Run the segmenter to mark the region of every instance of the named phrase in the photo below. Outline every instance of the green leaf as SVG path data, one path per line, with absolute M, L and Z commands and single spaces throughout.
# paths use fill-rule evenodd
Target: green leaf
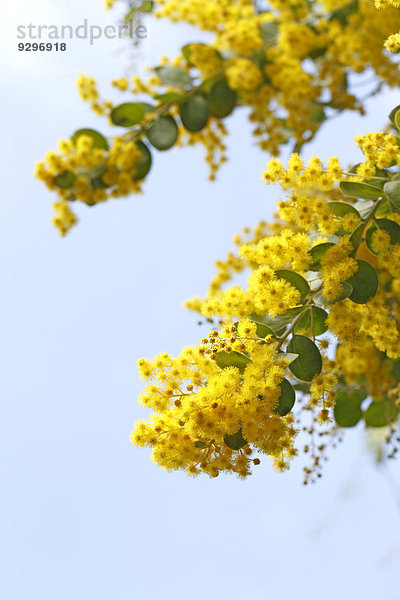
M 263 338 L 264 338 L 271 335 L 271 336 L 275 336 L 275 334 L 274 330 L 262 322 L 257 320 L 258 319 L 251 319 L 252 321 L 256 323 L 257 328 L 256 332 L 258 337 Z
M 358 271 L 346 281 L 353 287 L 353 290 L 349 297 L 349 299 L 358 304 L 365 304 L 368 300 L 376 295 L 378 289 L 379 283 L 378 275 L 374 267 L 366 261 L 357 259 Z
M 278 22 L 269 21 L 271 22 L 267 22 L 261 23 L 259 28 L 262 39 L 265 42 L 269 42 L 271 43 L 275 41 L 279 33 Z
M 93 148 L 99 148 L 107 150 L 108 148 L 108 143 L 105 137 L 99 132 L 92 129 L 85 128 L 77 130 L 72 136 L 71 139 L 75 145 L 79 137 L 83 135 L 90 137 L 92 141 Z
M 161 66 L 154 69 L 163 84 L 174 87 L 183 88 L 190 86 L 192 82 L 192 79 L 188 73 L 182 69 L 178 67 L 170 66 Z
M 137 10 L 141 12 L 147 13 L 151 13 L 153 9 L 153 4 L 155 3 L 151 0 L 144 0 Z
M 353 288 L 351 284 L 347 281 L 341 283 L 343 289 L 342 293 L 338 297 L 333 300 L 327 300 L 323 295 L 321 291 L 316 293 L 314 296 L 314 300 L 317 304 L 321 304 L 325 306 L 329 306 L 341 301 L 349 297 L 353 293 Z
M 296 391 L 300 391 L 303 394 L 309 394 L 310 392 L 310 384 L 304 383 L 298 383 L 293 386 Z
M 281 358 L 283 358 L 284 359 L 286 364 L 288 365 L 298 358 L 299 355 L 294 353 L 285 352 L 279 351 L 277 355 L 276 360 L 278 360 Z
M 75 173 L 71 171 L 67 170 L 54 177 L 54 182 L 58 187 L 62 189 L 66 189 L 71 188 L 74 184 L 76 177 Z
M 400 211 L 400 183 L 399 179 L 394 181 L 390 181 L 384 185 L 384 191 L 386 195 L 387 195 L 391 203 L 397 211 Z
M 396 381 L 400 381 L 400 359 L 395 359 L 397 360 L 392 359 L 390 362 L 390 376 L 394 378 Z
M 150 169 L 152 164 L 152 158 L 151 153 L 148 147 L 140 140 L 136 142 L 136 146 L 140 152 L 140 156 L 139 160 L 135 163 L 134 168 L 135 172 L 133 178 L 136 181 L 142 179 L 146 176 Z
M 156 120 L 146 132 L 147 137 L 151 144 L 157 149 L 161 151 L 167 150 L 174 145 L 178 137 L 178 128 L 174 118 L 170 115 L 161 117 Z
M 241 428 L 234 434 L 227 434 L 224 436 L 224 440 L 227 446 L 233 450 L 238 450 L 244 446 L 248 443 L 243 437 L 242 433 L 242 429 Z
M 395 400 L 385 399 L 378 401 L 372 401 L 365 413 L 364 417 L 367 427 L 383 427 L 393 422 L 398 417 L 398 408 Z
M 334 414 L 336 423 L 341 427 L 354 427 L 361 420 L 363 412 L 362 413 L 361 404 L 368 394 L 358 390 L 338 390 L 335 401 Z
M 390 208 L 390 204 L 388 199 L 383 200 L 385 201 L 380 202 L 380 203 L 375 213 L 375 217 L 377 218 L 384 217 L 391 210 Z
M 225 80 L 219 80 L 213 84 L 207 96 L 207 100 L 210 108 L 211 114 L 218 118 L 223 118 L 228 116 L 233 110 L 236 104 L 237 98 L 237 93 L 229 87 Z
M 119 126 L 126 127 L 130 127 L 141 122 L 145 114 L 146 110 L 142 103 L 132 102 L 128 102 L 117 106 L 112 110 L 110 115 L 112 123 Z
M 182 123 L 187 130 L 193 132 L 199 131 L 206 126 L 210 115 L 210 110 L 207 101 L 201 96 L 197 95 L 190 98 L 180 105 L 180 116 Z
M 326 119 L 326 115 L 324 110 L 322 106 L 318 103 L 310 102 L 307 108 L 308 108 L 308 116 L 309 122 L 314 123 L 321 123 Z
M 287 347 L 288 352 L 292 353 L 296 353 L 300 356 L 293 362 L 289 366 L 290 371 L 299 379 L 303 381 L 311 381 L 314 376 L 322 371 L 322 359 L 319 350 L 313 341 L 302 335 L 294 335 L 290 341 Z
M 300 275 L 297 272 L 285 269 L 275 271 L 275 275 L 280 279 L 284 279 L 285 280 L 296 288 L 300 292 L 301 296 L 301 302 L 305 299 L 310 290 L 308 282 Z
M 365 224 L 363 223 L 357 227 L 355 231 L 351 234 L 350 238 L 350 242 L 352 243 L 354 250 L 351 256 L 355 256 L 356 253 L 362 241 Z
M 328 327 L 326 324 L 326 319 L 328 316 L 327 312 L 321 308 L 316 306 L 311 306 L 302 316 L 295 326 L 295 332 L 301 331 L 306 333 L 306 335 L 315 336 L 321 335 L 327 331 Z
M 320 271 L 322 267 L 321 262 L 329 248 L 333 247 L 335 244 L 331 242 L 327 242 L 316 245 L 312 248 L 309 252 L 314 262 L 308 268 L 309 270 L 314 271 Z
M 89 176 L 91 185 L 93 189 L 103 189 L 108 186 L 102 181 L 102 176 L 106 171 L 107 169 L 105 164 L 100 164 L 91 169 L 88 175 Z
M 208 446 L 205 442 L 201 441 L 196 441 L 194 445 L 196 448 L 200 449 L 204 449 L 208 447 Z
M 330 20 L 338 20 L 343 26 L 347 25 L 348 21 L 348 17 L 354 13 L 358 10 L 358 0 L 353 0 L 348 4 L 343 6 L 333 11 L 329 19 Z
M 307 56 L 314 60 L 326 54 L 328 48 L 327 46 L 325 47 L 319 48 L 315 48 L 310 51 Z
M 182 100 L 185 96 L 182 94 L 174 92 L 168 92 L 168 93 L 157 95 L 154 98 L 163 104 L 168 104 L 172 102 L 178 102 Z
M 181 49 L 182 54 L 191 66 L 195 66 L 192 61 L 191 56 L 193 49 L 195 52 L 195 47 L 201 46 L 208 49 L 208 51 L 212 51 L 214 57 L 222 61 L 222 57 L 218 50 L 208 45 L 201 42 L 195 42 L 184 45 Z
M 248 317 L 253 321 L 264 324 L 270 329 L 277 335 L 280 335 L 285 328 L 286 325 L 292 321 L 294 317 L 305 310 L 304 306 L 303 306 L 290 309 L 283 315 L 278 316 L 273 318 L 268 315 L 261 316 L 253 314 Z
M 266 325 L 260 320 L 256 320 L 262 318 L 260 317 L 256 317 L 258 318 L 254 318 L 250 319 L 256 324 L 257 330 L 256 328 L 256 333 L 259 338 L 264 338 L 268 336 L 275 336 L 275 334 L 273 330 Z M 234 325 L 237 330 L 238 326 L 238 322 L 234 323 Z
M 392 123 L 394 126 L 394 127 L 398 128 L 395 118 L 397 113 L 400 111 L 400 104 L 393 109 L 389 115 L 389 118 Z
M 238 368 L 241 373 L 243 373 L 247 365 L 251 360 L 245 355 L 235 351 L 228 353 L 224 351 L 219 351 L 216 355 L 215 363 L 222 369 L 229 367 L 234 367 Z
M 375 167 L 375 175 L 365 179 L 364 182 L 373 186 L 383 189 L 385 183 L 384 179 L 388 180 L 390 177 L 390 172 L 386 170 Z M 357 169 L 364 163 L 358 163 L 350 168 L 349 172 L 357 175 Z
M 342 217 L 349 213 L 352 213 L 360 216 L 358 212 L 354 206 L 346 202 L 333 201 L 328 203 L 328 207 L 335 216 Z
M 376 186 L 366 183 L 352 182 L 344 181 L 339 184 L 339 187 L 342 193 L 346 196 L 363 199 L 370 200 L 374 200 L 382 196 L 382 189 Z
M 284 416 L 289 413 L 292 409 L 294 405 L 295 401 L 295 391 L 289 381 L 285 377 L 280 384 L 281 392 L 278 400 L 278 404 L 274 411 L 277 415 Z
M 400 244 L 400 227 L 396 222 L 383 218 L 374 220 L 376 221 L 368 228 L 366 235 L 366 242 L 369 249 L 375 254 L 376 254 L 372 247 L 372 235 L 378 228 L 387 232 L 390 236 L 391 244 Z

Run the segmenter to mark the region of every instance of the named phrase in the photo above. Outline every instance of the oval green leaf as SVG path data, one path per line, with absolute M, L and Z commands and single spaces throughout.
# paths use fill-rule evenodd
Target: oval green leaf
M 339 184 L 339 188 L 344 195 L 349 197 L 358 198 L 369 200 L 374 200 L 382 196 L 382 189 L 373 185 L 366 183 L 352 182 L 344 181 Z
M 167 150 L 174 145 L 178 137 L 178 128 L 174 119 L 171 115 L 167 115 L 156 120 L 146 132 L 147 137 L 151 144 L 157 149 L 161 151 Z
M 54 177 L 54 182 L 59 188 L 63 189 L 67 189 L 71 188 L 74 184 L 76 177 L 75 173 L 71 171 L 67 170 Z
M 180 116 L 182 123 L 187 130 L 191 132 L 197 132 L 204 128 L 207 124 L 209 118 L 210 112 L 209 106 L 206 100 L 201 96 L 193 96 L 180 105 Z
M 245 355 L 235 351 L 228 353 L 224 351 L 219 351 L 216 355 L 215 363 L 222 369 L 229 367 L 234 367 L 238 368 L 241 373 L 243 373 L 247 365 L 251 360 Z
M 71 139 L 75 145 L 78 138 L 83 135 L 90 137 L 92 141 L 93 148 L 99 148 L 107 150 L 108 148 L 108 143 L 105 137 L 99 132 L 92 129 L 85 128 L 77 130 L 72 136 Z
M 299 379 L 303 381 L 311 381 L 315 375 L 321 372 L 322 366 L 322 359 L 319 350 L 313 341 L 302 335 L 294 335 L 288 344 L 287 351 L 291 353 L 295 353 L 299 355 L 298 358 L 289 365 L 290 371 Z
M 376 221 L 368 228 L 366 235 L 366 242 L 369 249 L 375 254 L 376 254 L 372 247 L 372 237 L 373 233 L 377 230 L 377 227 L 387 232 L 390 236 L 391 244 L 400 244 L 400 227 L 396 222 L 383 218 L 374 220 Z
M 335 401 L 334 412 L 335 422 L 341 427 L 354 427 L 361 420 L 363 413 L 361 407 L 361 403 L 367 396 L 367 394 L 358 390 L 338 390 Z
M 325 306 L 329 306 L 341 301 L 349 297 L 353 291 L 352 285 L 347 281 L 346 281 L 341 284 L 342 286 L 342 293 L 338 297 L 333 300 L 328 300 L 323 296 L 322 291 L 317 292 L 314 296 L 314 300 L 317 304 L 321 304 Z
M 177 93 L 173 92 L 168 92 L 168 93 L 157 95 L 154 98 L 157 100 L 162 104 L 168 104 L 172 102 L 178 102 L 184 98 L 185 96 L 182 94 Z
M 385 194 L 386 194 L 394 208 L 398 211 L 400 211 L 400 183 L 399 179 L 394 181 L 391 181 L 385 184 L 384 189 Z
M 137 147 L 140 152 L 140 157 L 133 167 L 135 172 L 133 178 L 135 181 L 143 179 L 148 173 L 150 169 L 152 164 L 152 160 L 151 153 L 148 147 L 140 140 L 135 143 Z
M 145 114 L 146 110 L 144 106 L 140 103 L 132 102 L 124 103 L 115 107 L 111 112 L 110 116 L 113 124 L 124 127 L 130 127 L 137 124 L 141 122 Z
M 329 248 L 333 247 L 335 244 L 331 242 L 326 242 L 317 245 L 312 248 L 309 252 L 312 258 L 313 262 L 308 268 L 309 270 L 314 271 L 319 271 L 322 267 L 321 262 Z
M 276 278 L 277 277 L 285 280 L 296 288 L 300 292 L 301 296 L 301 302 L 305 299 L 310 290 L 308 282 L 300 275 L 297 272 L 285 269 L 275 271 Z
M 190 86 L 192 82 L 192 79 L 188 73 L 182 69 L 178 67 L 170 66 L 166 65 L 155 68 L 155 71 L 161 80 L 163 84 L 174 87 L 183 88 Z
M 363 222 L 362 224 L 357 227 L 355 231 L 351 234 L 350 238 L 350 242 L 352 243 L 354 250 L 351 256 L 355 256 L 356 253 L 361 243 L 363 238 L 363 234 L 365 226 Z
M 397 128 L 398 128 L 395 118 L 397 113 L 400 112 L 400 105 L 394 108 L 389 115 L 389 118 L 393 125 Z
M 240 429 L 234 434 L 227 434 L 224 436 L 224 440 L 227 446 L 233 450 L 238 450 L 244 446 L 248 443 L 243 437 L 242 433 L 242 429 Z
M 328 207 L 335 216 L 342 217 L 349 213 L 352 213 L 360 216 L 356 208 L 352 205 L 346 202 L 333 201 L 328 203 Z
M 379 283 L 378 275 L 374 267 L 369 262 L 358 259 L 357 261 L 358 267 L 358 271 L 350 278 L 346 281 L 352 286 L 353 290 L 349 297 L 349 299 L 358 304 L 365 304 L 368 300 L 376 295 L 378 289 Z
M 328 317 L 328 313 L 320 307 L 316 306 L 311 306 L 302 316 L 296 325 L 294 331 L 297 332 L 304 332 L 306 335 L 315 336 L 321 335 L 327 331 L 328 327 L 326 323 L 326 318 Z
M 293 387 L 285 377 L 280 384 L 281 392 L 280 396 L 278 400 L 278 404 L 274 411 L 277 415 L 284 416 L 289 413 L 292 409 L 295 403 L 295 391 Z
M 369 406 L 364 416 L 367 427 L 383 427 L 388 425 L 394 421 L 397 417 L 399 412 L 395 400 L 384 399 L 379 401 L 373 401 Z
M 237 93 L 229 87 L 225 80 L 219 80 L 213 84 L 207 96 L 207 100 L 210 108 L 211 114 L 218 118 L 225 118 L 232 112 L 236 104 L 237 98 Z

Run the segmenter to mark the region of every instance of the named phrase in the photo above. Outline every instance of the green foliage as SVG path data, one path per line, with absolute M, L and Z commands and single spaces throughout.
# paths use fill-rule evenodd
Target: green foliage
M 276 278 L 277 277 L 285 280 L 296 288 L 300 292 L 301 296 L 301 301 L 303 302 L 310 290 L 308 282 L 300 275 L 294 271 L 285 269 L 275 271 Z
M 206 126 L 209 118 L 210 112 L 209 106 L 206 100 L 200 95 L 196 95 L 191 97 L 180 105 L 180 116 L 182 123 L 187 130 L 193 132 L 199 131 Z
M 140 156 L 139 160 L 135 164 L 135 169 L 134 180 L 138 180 L 142 179 L 147 175 L 150 170 L 152 163 L 152 158 L 151 153 L 148 147 L 140 140 L 136 142 L 136 146 L 140 152 Z
M 161 66 L 154 69 L 163 84 L 170 86 L 179 88 L 183 89 L 189 87 L 192 83 L 192 79 L 190 75 L 185 71 L 179 67 L 169 66 Z
M 363 222 L 362 224 L 358 226 L 356 230 L 351 234 L 350 239 L 354 249 L 353 253 L 353 257 L 355 255 L 363 239 L 364 226 Z
M 91 138 L 92 142 L 93 148 L 98 148 L 108 150 L 108 143 L 105 137 L 99 132 L 92 129 L 84 128 L 78 130 L 72 135 L 71 139 L 75 145 L 79 137 L 83 135 Z
M 342 217 L 349 213 L 353 213 L 360 217 L 359 213 L 355 207 L 347 202 L 334 201 L 328 203 L 328 207 L 335 216 Z
M 293 387 L 288 380 L 284 378 L 280 385 L 281 391 L 280 396 L 278 400 L 278 404 L 274 412 L 282 416 L 288 414 L 292 409 L 295 403 L 295 391 Z
M 371 298 L 376 295 L 378 289 L 379 283 L 378 275 L 374 267 L 370 263 L 363 260 L 357 260 L 358 270 L 352 277 L 348 279 L 348 283 L 350 283 L 353 289 L 352 293 L 349 295 L 349 299 L 358 304 L 364 304 Z
M 135 102 L 127 102 L 129 103 L 124 103 L 117 106 L 112 110 L 110 115 L 112 123 L 119 126 L 126 127 L 131 127 L 141 122 L 145 114 L 146 110 L 145 106 L 141 103 Z
M 314 376 L 322 371 L 322 359 L 319 350 L 313 341 L 302 335 L 294 335 L 288 344 L 287 349 L 289 352 L 299 354 L 298 358 L 289 365 L 289 368 L 293 374 L 299 379 L 303 381 L 311 381 Z
M 76 177 L 76 175 L 72 172 L 67 170 L 62 173 L 58 175 L 54 178 L 54 182 L 58 187 L 62 189 L 66 189 L 71 188 L 74 184 Z
M 232 112 L 235 107 L 237 99 L 237 93 L 229 87 L 225 80 L 217 80 L 211 87 L 206 96 L 210 109 L 212 115 L 218 118 L 225 118 Z
M 243 373 L 247 365 L 251 360 L 245 355 L 235 351 L 228 353 L 224 351 L 221 351 L 216 354 L 216 364 L 222 369 L 229 367 L 234 367 L 238 368 L 241 373 Z
M 327 300 L 323 295 L 321 291 L 314 294 L 314 299 L 316 303 L 321 304 L 325 306 L 329 306 L 341 301 L 350 296 L 353 292 L 353 288 L 349 281 L 342 282 L 342 293 L 338 297 L 333 300 Z
M 375 200 L 382 196 L 382 189 L 378 186 L 373 185 L 368 183 L 350 182 L 341 182 L 339 187 L 342 193 L 346 196 L 355 198 L 359 198 L 369 200 Z
M 233 450 L 238 450 L 247 444 L 247 441 L 243 438 L 242 431 L 240 428 L 235 434 L 227 434 L 224 436 L 224 440 L 227 446 Z
M 400 180 L 393 180 L 386 183 L 384 187 L 384 191 L 394 209 L 397 211 L 400 211 Z M 399 116 L 400 118 L 400 111 L 398 111 Z
M 322 267 L 321 262 L 329 248 L 333 247 L 335 244 L 331 242 L 325 242 L 315 246 L 310 250 L 310 254 L 312 258 L 313 262 L 308 268 L 312 271 L 320 271 Z
M 367 396 L 366 393 L 356 389 L 338 389 L 336 397 L 334 411 L 335 422 L 341 427 L 354 427 L 362 419 L 363 413 L 361 405 Z
M 280 315 L 276 317 L 270 317 L 269 315 L 259 316 L 255 314 L 250 315 L 250 319 L 258 323 L 261 323 L 267 326 L 274 334 L 279 335 L 284 331 L 286 326 L 292 321 L 295 316 L 304 311 L 304 307 L 296 307 L 289 310 L 284 315 Z
M 178 136 L 178 128 L 175 119 L 170 115 L 159 117 L 146 132 L 147 137 L 151 144 L 157 149 L 161 151 L 167 150 L 173 146 L 177 140 Z
M 396 223 L 388 219 L 380 218 L 382 219 L 375 219 L 375 222 L 371 224 L 367 231 L 366 236 L 366 242 L 368 247 L 371 252 L 376 253 L 373 249 L 372 244 L 372 235 L 378 228 L 387 232 L 390 236 L 391 244 L 400 244 L 400 226 Z
M 310 306 L 304 313 L 299 320 L 296 325 L 294 331 L 296 332 L 300 331 L 305 332 L 306 335 L 315 336 L 321 335 L 327 331 L 328 327 L 326 323 L 326 319 L 328 315 L 326 311 L 319 307 L 315 306 Z
M 388 399 L 384 399 L 371 402 L 364 415 L 365 421 L 367 426 L 376 428 L 386 426 L 393 422 L 397 418 L 399 410 L 396 404 L 395 400 Z

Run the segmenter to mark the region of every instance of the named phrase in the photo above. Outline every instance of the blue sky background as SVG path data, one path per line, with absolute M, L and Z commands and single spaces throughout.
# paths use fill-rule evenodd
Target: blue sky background
M 92 47 L 84 40 L 70 41 L 66 54 L 17 52 L 16 25 L 21 24 L 80 24 L 84 17 L 97 24 L 113 23 L 117 13 L 105 13 L 100 0 L 80 2 L 20 0 L 8 6 L 2 34 L 5 46 L 0 56 L 3 83 L 0 102 L 3 119 L 2 200 L 0 204 L 1 309 L 0 508 L 0 600 L 132 600 L 228 598 L 234 600 L 307 600 L 349 598 L 399 600 L 400 529 L 398 463 L 385 475 L 376 469 L 366 449 L 363 430 L 350 431 L 344 444 L 333 453 L 317 486 L 302 487 L 301 459 L 288 475 L 275 474 L 266 458 L 250 480 L 243 482 L 231 477 L 190 480 L 178 473 L 168 475 L 149 461 L 149 452 L 132 447 L 128 437 L 134 421 L 145 414 L 135 401 L 143 386 L 136 373 L 136 359 L 166 350 L 175 353 L 202 335 L 194 315 L 182 308 L 182 300 L 205 291 L 216 259 L 227 254 L 234 233 L 271 215 L 280 190 L 265 187 L 260 178 L 267 157 L 253 146 L 245 114 L 230 117 L 229 163 L 222 170 L 216 184 L 209 183 L 201 149 L 174 150 L 158 155 L 143 194 L 93 208 L 79 207 L 80 225 L 62 240 L 50 223 L 52 195 L 32 176 L 34 163 L 61 138 L 84 126 L 107 129 L 78 98 L 74 82 L 81 71 L 98 77 L 104 96 L 120 97 L 107 83 L 126 72 L 133 59 L 126 41 L 100 40 Z M 393 91 L 370 102 L 369 117 L 343 116 L 325 127 L 307 154 L 339 155 L 346 163 L 360 159 L 352 137 L 381 128 L 390 109 L 400 102 Z M 148 22 L 148 38 L 139 52 L 139 64 L 156 64 L 162 54 L 173 55 L 185 40 L 200 39 L 187 28 Z

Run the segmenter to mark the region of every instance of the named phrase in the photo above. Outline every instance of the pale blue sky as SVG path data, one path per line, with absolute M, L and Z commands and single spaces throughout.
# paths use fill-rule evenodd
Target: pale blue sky
M 102 123 L 78 98 L 74 82 L 80 71 L 98 76 L 105 96 L 111 92 L 107 81 L 125 72 L 130 59 L 126 42 L 101 40 L 92 47 L 83 41 L 70 42 L 66 54 L 27 54 L 16 51 L 16 25 L 32 23 L 80 23 L 84 17 L 95 23 L 112 23 L 116 15 L 103 12 L 101 0 L 80 2 L 20 0 L 7 6 L 8 17 L 3 21 L 5 48 L 0 57 L 2 69 L 3 193 L 0 211 L 1 303 L 0 516 L 0 600 L 132 600 L 228 598 L 232 600 L 307 600 L 349 598 L 399 600 L 398 577 L 400 558 L 400 517 L 390 489 L 365 452 L 363 431 L 349 433 L 345 444 L 332 453 L 323 478 L 315 487 L 301 487 L 301 460 L 288 475 L 275 474 L 266 458 L 251 479 L 243 482 L 231 477 L 189 480 L 183 474 L 166 474 L 149 461 L 149 454 L 130 445 L 129 434 L 134 421 L 146 413 L 135 402 L 143 383 L 137 378 L 135 360 L 166 350 L 175 353 L 201 335 L 195 316 L 182 309 L 182 300 L 204 291 L 213 272 L 213 261 L 231 249 L 231 237 L 244 226 L 270 216 L 280 191 L 266 188 L 260 178 L 267 157 L 253 147 L 244 115 L 231 118 L 230 161 L 222 170 L 216 184 L 209 184 L 201 150 L 195 149 L 158 154 L 144 194 L 93 208 L 80 207 L 81 224 L 62 240 L 50 224 L 52 196 L 32 176 L 33 164 L 62 137 L 83 126 L 102 127 Z M 324 128 L 309 153 L 318 151 L 323 158 L 335 153 L 354 163 L 359 157 L 351 138 L 380 127 L 391 107 L 399 103 L 394 92 L 371 102 L 369 117 L 344 116 Z M 174 54 L 189 30 L 152 22 L 139 61 L 154 65 L 163 53 Z M 398 481 L 397 463 L 390 469 Z

